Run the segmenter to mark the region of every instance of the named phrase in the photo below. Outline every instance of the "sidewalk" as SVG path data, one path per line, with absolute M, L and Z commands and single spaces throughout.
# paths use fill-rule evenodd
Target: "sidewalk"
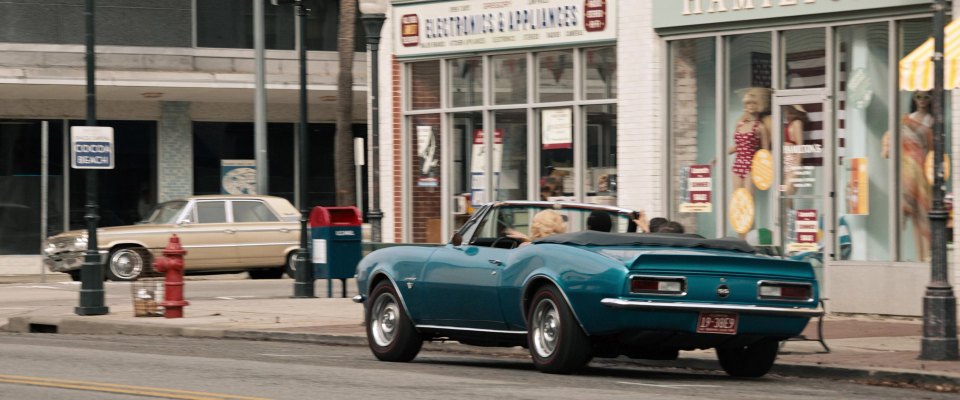
M 132 301 L 108 303 L 110 314 L 99 316 L 76 316 L 72 307 L 52 307 L 35 309 L 0 321 L 0 331 L 76 334 L 120 334 L 297 341 L 338 345 L 367 346 L 361 306 L 346 298 L 320 298 L 313 299 L 272 298 L 219 300 L 215 299 L 191 300 L 182 319 L 167 319 L 160 317 L 134 317 Z M 917 386 L 931 390 L 960 392 L 960 361 L 918 361 L 922 324 L 918 319 L 831 315 L 824 321 L 824 334 L 831 351 L 827 354 L 818 341 L 788 341 L 782 348 L 772 374 L 823 379 L 839 379 L 900 386 Z M 719 370 L 713 350 L 682 352 L 677 361 L 656 361 L 617 359 L 612 361 L 596 360 L 603 364 L 624 362 L 644 365 Z M 520 357 L 528 357 L 527 350 L 519 348 L 487 348 L 445 343 L 425 345 L 424 350 Z M 809 337 L 816 337 L 815 319 L 804 333 Z

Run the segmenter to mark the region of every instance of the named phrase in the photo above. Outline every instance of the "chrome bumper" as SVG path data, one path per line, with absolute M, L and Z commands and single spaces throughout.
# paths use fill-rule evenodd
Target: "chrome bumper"
M 648 311 L 703 311 L 726 312 L 745 314 L 756 314 L 776 316 L 818 317 L 824 314 L 823 308 L 814 309 L 802 308 L 769 307 L 742 305 L 727 305 L 707 303 L 656 302 L 652 301 L 627 300 L 615 298 L 605 298 L 601 300 L 601 304 L 612 308 Z
M 352 298 L 352 301 L 356 303 L 361 303 L 365 302 L 366 298 L 366 296 L 361 294 L 362 295 L 357 295 Z
M 65 253 L 61 253 L 45 256 L 43 259 L 43 263 L 51 272 L 67 272 L 81 269 L 84 262 L 85 252 L 69 252 Z M 108 255 L 108 251 L 102 250 L 98 252 L 100 256 L 100 263 L 105 265 Z

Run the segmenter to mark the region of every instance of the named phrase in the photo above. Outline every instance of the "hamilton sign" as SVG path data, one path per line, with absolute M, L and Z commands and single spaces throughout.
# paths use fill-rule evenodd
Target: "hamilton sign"
M 549 46 L 610 41 L 616 41 L 616 1 L 608 0 L 513 0 L 469 1 L 458 1 L 405 4 L 394 6 L 394 20 L 399 21 L 398 56 L 416 56 L 539 46 Z

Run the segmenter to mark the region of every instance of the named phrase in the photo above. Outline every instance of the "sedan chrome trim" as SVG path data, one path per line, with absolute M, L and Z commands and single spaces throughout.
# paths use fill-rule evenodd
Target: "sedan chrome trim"
M 749 314 L 756 314 L 785 316 L 818 317 L 824 314 L 824 310 L 820 308 L 814 309 L 759 306 L 703 303 L 646 301 L 640 300 L 628 300 L 616 298 L 605 298 L 601 300 L 601 304 L 613 308 L 657 311 L 661 310 L 684 311 L 722 311 Z
M 416 329 L 430 329 L 453 330 L 463 331 L 478 332 L 490 333 L 509 334 L 515 334 L 526 335 L 528 331 L 510 331 L 500 330 L 484 329 L 476 328 L 454 327 L 450 326 L 430 325 L 416 325 Z
M 352 301 L 356 303 L 362 303 L 366 300 L 366 296 L 361 294 L 353 297 L 352 296 Z
M 201 245 L 183 246 L 183 248 L 221 248 L 244 247 L 271 246 L 280 245 L 294 245 L 298 243 L 292 242 L 276 242 L 274 243 L 264 243 L 242 244 L 231 244 L 209 245 Z

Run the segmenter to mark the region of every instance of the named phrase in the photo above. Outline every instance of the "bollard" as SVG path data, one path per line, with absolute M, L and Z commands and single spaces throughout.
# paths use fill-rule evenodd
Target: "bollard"
M 179 239 L 175 233 L 170 239 L 167 246 L 164 248 L 162 257 L 158 257 L 154 264 L 156 270 L 165 274 L 164 284 L 165 282 L 164 300 L 159 304 L 165 308 L 164 315 L 165 318 L 183 318 L 183 307 L 190 304 L 183 299 L 184 273 L 184 256 L 186 252 L 181 246 Z

